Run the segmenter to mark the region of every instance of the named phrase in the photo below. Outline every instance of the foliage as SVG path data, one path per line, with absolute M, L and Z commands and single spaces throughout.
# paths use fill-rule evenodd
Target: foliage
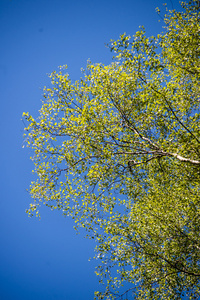
M 96 297 L 100 299 L 116 298 L 118 288 L 128 281 L 134 288 L 135 299 L 180 299 L 184 296 L 193 299 L 200 297 L 200 209 L 199 190 L 200 168 L 200 133 L 199 124 L 200 114 L 199 110 L 200 94 L 199 79 L 200 75 L 199 10 L 199 1 L 192 1 L 184 5 L 184 12 L 169 11 L 165 19 L 165 33 L 147 38 L 143 27 L 133 37 L 121 35 L 118 41 L 112 41 L 110 47 L 115 54 L 115 59 L 110 65 L 94 64 L 89 62 L 83 78 L 73 84 L 64 69 L 50 75 L 52 87 L 45 88 L 44 99 L 39 118 L 35 119 L 27 113 L 23 113 L 28 122 L 26 140 L 28 144 L 34 151 L 33 159 L 38 179 L 31 184 L 30 193 L 34 200 L 27 212 L 30 216 L 35 212 L 39 215 L 38 208 L 42 203 L 52 209 L 61 209 L 65 215 L 73 216 L 77 225 L 85 228 L 90 238 L 95 238 L 97 243 L 96 251 L 101 263 L 96 272 L 107 286 L 104 293 L 96 293 Z

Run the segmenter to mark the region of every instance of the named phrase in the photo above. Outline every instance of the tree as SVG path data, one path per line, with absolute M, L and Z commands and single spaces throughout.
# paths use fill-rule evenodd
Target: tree
M 155 37 L 146 37 L 143 27 L 132 37 L 122 34 L 118 41 L 111 41 L 110 48 L 115 54 L 113 62 L 107 66 L 89 63 L 83 77 L 73 84 L 64 69 L 50 75 L 52 87 L 45 88 L 44 99 L 39 118 L 35 119 L 27 113 L 23 113 L 28 122 L 26 139 L 28 144 L 34 151 L 33 159 L 38 179 L 31 184 L 30 191 L 33 201 L 28 211 L 28 215 L 39 214 L 38 207 L 43 204 L 53 209 L 59 209 L 74 218 L 77 225 L 86 228 L 89 238 L 95 238 L 97 243 L 96 249 L 100 264 L 97 270 L 100 280 L 108 282 L 104 293 L 96 293 L 96 297 L 100 299 L 116 298 L 118 288 L 125 282 L 131 283 L 134 289 L 135 299 L 180 299 L 184 296 L 194 300 L 200 297 L 200 207 L 199 189 L 200 169 L 200 132 L 199 125 L 200 79 L 199 2 L 193 0 L 186 4 L 182 3 L 184 12 L 169 11 L 165 18 L 165 32 Z

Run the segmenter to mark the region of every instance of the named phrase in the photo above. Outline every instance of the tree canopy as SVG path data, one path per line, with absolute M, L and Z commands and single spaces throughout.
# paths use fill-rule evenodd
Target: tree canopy
M 27 211 L 29 215 L 39 214 L 39 205 L 45 205 L 53 209 L 62 210 L 64 215 L 73 217 L 77 225 L 86 229 L 89 237 L 96 240 L 96 252 L 100 262 L 96 273 L 106 285 L 104 292 L 95 294 L 98 299 L 116 299 L 118 290 L 126 281 L 132 285 L 135 299 L 196 299 L 200 297 L 200 202 L 199 191 L 200 169 L 200 112 L 199 108 L 200 100 L 200 39 L 200 16 L 199 1 L 193 1 L 183 4 L 183 12 L 168 11 L 165 17 L 165 27 L 164 32 L 156 36 L 147 37 L 143 27 L 131 37 L 124 34 L 116 41 L 111 41 L 109 46 L 114 55 L 113 62 L 109 65 L 89 63 L 80 80 L 72 82 L 64 67 L 50 75 L 52 87 L 44 87 L 44 98 L 39 116 L 36 120 L 28 113 L 23 113 L 28 122 L 26 138 L 28 146 L 32 148 L 37 180 L 31 183 L 30 191 L 33 201 Z

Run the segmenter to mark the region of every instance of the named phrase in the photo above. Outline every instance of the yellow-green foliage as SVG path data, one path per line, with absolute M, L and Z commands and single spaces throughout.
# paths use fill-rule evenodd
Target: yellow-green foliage
M 53 209 L 61 209 L 65 215 L 73 216 L 77 225 L 85 228 L 91 238 L 95 238 L 97 243 L 97 256 L 101 261 L 97 273 L 103 281 L 107 281 L 107 287 L 104 294 L 96 293 L 96 297 L 107 299 L 114 297 L 112 292 L 120 287 L 125 282 L 131 283 L 134 288 L 135 299 L 181 299 L 183 295 L 188 299 L 197 299 L 200 295 L 200 205 L 199 190 L 200 168 L 200 134 L 199 121 L 200 87 L 199 83 L 200 73 L 200 26 L 199 1 L 192 1 L 186 5 L 182 14 L 171 10 L 165 18 L 166 28 L 164 33 L 154 37 L 146 37 L 143 27 L 132 37 L 123 35 L 116 41 L 112 41 L 110 47 L 115 54 L 115 60 L 108 66 L 89 63 L 83 78 L 73 84 L 64 68 L 58 72 L 54 72 L 50 75 L 52 86 L 44 89 L 44 99 L 39 118 L 35 119 L 27 113 L 23 114 L 28 122 L 26 138 L 27 143 L 33 150 L 33 159 L 38 180 L 31 184 L 30 192 L 33 199 L 27 214 L 38 213 L 39 206 L 44 204 Z

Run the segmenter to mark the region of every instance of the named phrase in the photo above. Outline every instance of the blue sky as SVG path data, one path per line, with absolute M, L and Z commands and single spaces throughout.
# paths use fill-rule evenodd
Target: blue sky
M 154 10 L 158 6 L 164 11 L 161 0 L 103 0 L 99 1 L 93 0 L 0 0 L 0 37 L 1 41 L 0 54 L 0 95 L 1 99 L 0 122 L 1 144 L 0 148 L 1 160 L 0 235 L 0 300 L 49 300 L 53 299 L 64 300 L 92 300 L 94 291 L 99 289 L 98 280 L 94 272 L 97 261 L 88 262 L 88 258 L 94 256 L 94 242 L 85 239 L 83 233 L 76 235 L 73 226 L 72 220 L 63 217 L 61 212 L 51 211 L 46 208 L 41 208 L 41 220 L 34 218 L 29 219 L 25 212 L 29 205 L 30 197 L 27 190 L 33 177 L 31 172 L 33 165 L 29 159 L 31 150 L 22 147 L 23 143 L 23 130 L 22 113 L 28 111 L 36 117 L 41 104 L 43 86 L 48 85 L 49 81 L 47 74 L 55 70 L 61 65 L 67 64 L 71 79 L 76 80 L 81 76 L 80 68 L 85 67 L 88 57 L 93 62 L 110 63 L 112 55 L 104 45 L 111 39 L 117 39 L 119 35 L 125 32 L 131 35 L 138 30 L 139 25 L 145 25 L 148 35 L 157 34 L 162 30 L 162 23 Z M 180 9 L 178 0 L 166 1 L 170 9 L 172 1 L 175 8 Z

